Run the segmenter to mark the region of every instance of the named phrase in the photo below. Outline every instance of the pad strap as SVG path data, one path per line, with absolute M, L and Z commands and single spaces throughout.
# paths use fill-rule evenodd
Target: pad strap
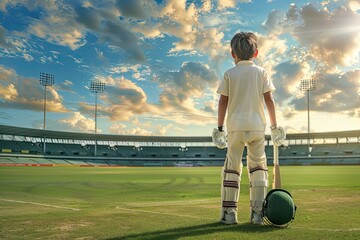
M 253 172 L 261 170 L 263 171 L 267 171 L 269 170 L 261 167 L 257 167 L 252 169 L 251 170 L 250 168 L 249 173 L 253 173 Z
M 224 169 L 223 172 L 222 193 L 222 207 L 225 208 L 237 208 L 238 197 L 240 188 L 240 178 L 241 174 L 239 171 L 231 169 Z

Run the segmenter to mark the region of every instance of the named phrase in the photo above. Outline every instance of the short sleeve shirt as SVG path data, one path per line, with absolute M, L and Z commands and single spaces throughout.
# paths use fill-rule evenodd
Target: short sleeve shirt
M 256 65 L 251 61 L 240 61 L 236 66 L 226 71 L 218 89 L 217 88 L 217 93 L 228 97 L 228 102 L 226 126 L 228 132 L 235 131 L 265 131 L 266 125 L 265 110 L 265 106 L 263 94 L 270 91 L 274 91 L 275 88 L 271 80 L 268 76 L 266 70 Z

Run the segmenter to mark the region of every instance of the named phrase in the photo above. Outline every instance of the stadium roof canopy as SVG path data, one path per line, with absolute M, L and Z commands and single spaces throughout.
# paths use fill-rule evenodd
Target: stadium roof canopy
M 212 142 L 211 137 L 203 136 L 150 136 L 128 135 L 106 134 L 83 133 L 75 132 L 56 131 L 36 129 L 27 128 L 10 126 L 4 125 L 0 125 L 0 135 L 20 136 L 24 137 L 43 138 L 43 137 L 55 139 L 89 140 L 110 141 L 118 141 L 141 142 Z M 353 131 L 332 132 L 314 133 L 310 133 L 310 138 L 313 139 L 336 138 L 343 138 L 356 137 L 360 138 L 360 130 L 355 130 Z M 287 140 L 296 139 L 308 139 L 308 133 L 299 133 L 297 134 L 287 134 Z M 270 136 L 266 136 L 266 140 L 270 140 Z

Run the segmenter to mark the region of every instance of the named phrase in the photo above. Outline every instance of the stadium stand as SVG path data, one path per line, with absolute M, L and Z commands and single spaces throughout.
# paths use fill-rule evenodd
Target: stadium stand
M 222 166 L 226 155 L 226 150 L 216 148 L 211 141 L 211 137 L 176 137 L 142 136 L 95 134 L 41 130 L 0 125 L 0 165 L 28 165 L 32 166 L 43 165 L 92 166 Z M 350 164 L 360 164 L 360 130 L 352 131 L 302 134 L 288 134 L 286 144 L 279 149 L 280 164 L 287 165 Z M 270 136 L 266 136 L 266 145 L 265 150 L 269 165 L 272 165 L 273 153 L 273 148 Z M 95 142 L 96 143 L 97 153 L 95 157 Z M 246 155 L 246 147 L 243 156 L 243 159 Z
M 338 155 L 338 144 L 322 144 L 320 145 L 314 145 L 312 151 L 312 155 L 315 156 L 323 156 L 334 155 Z
M 289 145 L 289 146 L 281 148 L 280 149 L 280 155 L 283 156 L 306 156 L 308 153 L 308 146 L 306 145 Z
M 138 154 L 138 150 L 134 149 L 136 148 L 132 146 L 118 146 L 116 151 L 120 157 L 136 157 Z
M 39 145 L 41 144 L 35 144 L 31 142 L 19 141 L 17 141 L 17 144 L 23 152 L 24 153 L 28 152 L 29 154 L 33 154 L 42 153 L 43 151 L 43 150 Z
M 79 144 L 63 144 L 64 151 L 69 155 L 78 156 L 91 156 L 91 154 L 88 149 L 86 149 L 85 145 L 84 147 Z
M 344 143 L 346 144 L 342 143 L 344 144 L 339 144 L 339 148 L 338 152 L 341 153 L 348 155 L 354 154 L 358 154 L 359 152 L 360 147 L 358 143 Z

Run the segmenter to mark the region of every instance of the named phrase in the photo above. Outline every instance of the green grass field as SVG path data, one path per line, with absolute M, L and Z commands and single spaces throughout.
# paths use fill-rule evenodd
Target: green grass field
M 238 225 L 226 226 L 218 223 L 220 199 L 221 167 L 183 168 L 91 168 L 69 167 L 0 167 L 0 239 L 208 239 L 360 239 L 360 166 L 282 166 L 281 170 L 283 187 L 291 192 L 298 209 L 294 223 L 288 229 L 280 229 L 267 226 L 254 226 L 248 222 L 249 208 L 249 196 L 247 175 L 245 170 L 242 177 Z

